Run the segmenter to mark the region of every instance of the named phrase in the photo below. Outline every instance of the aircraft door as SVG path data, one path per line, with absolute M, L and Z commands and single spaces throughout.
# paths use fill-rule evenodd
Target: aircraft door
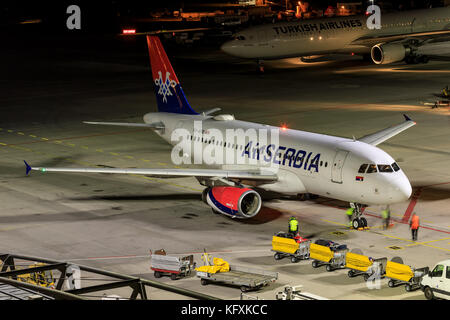
M 336 154 L 334 158 L 331 170 L 331 181 L 337 183 L 341 183 L 343 182 L 342 177 L 342 169 L 346 158 L 349 152 L 347 151 L 341 150 L 337 150 Z

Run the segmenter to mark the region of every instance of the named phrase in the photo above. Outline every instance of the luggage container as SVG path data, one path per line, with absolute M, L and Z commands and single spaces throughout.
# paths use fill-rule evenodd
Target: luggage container
M 289 257 L 292 263 L 295 263 L 301 260 L 305 260 L 309 259 L 309 253 L 311 241 L 307 239 L 303 239 L 298 242 L 287 234 L 282 232 L 279 232 L 273 236 L 272 241 L 272 251 L 275 252 L 274 257 L 275 260 L 279 260 L 284 258 Z
M 390 261 L 387 262 L 386 271 L 386 277 L 390 278 L 388 285 L 390 287 L 395 287 L 401 285 L 405 285 L 405 290 L 408 292 L 415 290 L 420 289 L 420 284 L 424 276 L 428 274 L 429 270 L 429 267 L 417 268 L 413 268 L 407 265 L 403 264 L 403 260 L 399 257 L 395 257 Z
M 312 263 L 312 267 L 316 268 L 326 264 L 326 270 L 330 272 L 337 269 L 345 268 L 346 260 L 345 258 L 348 250 L 346 245 L 341 245 L 332 241 L 320 239 L 310 244 L 310 258 L 313 259 Z
M 155 278 L 159 278 L 165 275 L 169 275 L 172 280 L 176 280 L 180 277 L 184 277 L 188 276 L 195 267 L 195 263 L 193 260 L 193 255 L 183 256 L 172 256 L 166 255 L 165 251 L 162 249 L 152 254 L 151 252 L 151 265 L 150 269 L 155 272 L 154 273 Z

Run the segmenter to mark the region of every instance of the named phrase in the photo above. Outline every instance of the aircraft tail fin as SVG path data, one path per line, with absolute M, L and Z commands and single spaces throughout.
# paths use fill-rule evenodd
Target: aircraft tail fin
M 160 40 L 157 36 L 153 36 L 147 35 L 147 41 L 149 52 L 155 93 L 159 112 L 164 112 L 195 115 L 199 114 L 193 110 L 189 104 L 186 98 L 179 81 L 175 73 L 167 56 Z

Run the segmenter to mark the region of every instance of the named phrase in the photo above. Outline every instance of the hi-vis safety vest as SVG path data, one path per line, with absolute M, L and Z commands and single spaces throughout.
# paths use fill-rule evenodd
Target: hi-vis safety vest
M 346 212 L 347 215 L 349 216 L 353 215 L 354 209 L 353 208 L 349 208 Z
M 411 229 L 418 229 L 419 227 L 419 217 L 416 215 L 415 214 L 412 218 L 411 223 Z
M 297 231 L 298 229 L 298 221 L 296 220 L 293 220 L 289 221 L 289 230 L 292 231 Z
M 382 213 L 382 217 L 383 219 L 387 219 L 388 217 L 388 211 L 387 210 L 383 210 Z

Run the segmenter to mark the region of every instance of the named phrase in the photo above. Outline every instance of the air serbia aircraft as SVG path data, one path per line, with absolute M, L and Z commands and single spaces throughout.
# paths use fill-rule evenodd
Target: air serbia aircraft
M 447 41 L 450 34 L 450 7 L 442 7 L 404 12 L 381 14 L 381 29 L 369 29 L 367 25 L 368 16 L 351 16 L 331 18 L 312 19 L 263 25 L 248 28 L 236 34 L 234 39 L 222 45 L 221 49 L 228 54 L 244 58 L 263 60 L 336 53 L 352 53 L 370 57 L 375 64 L 387 64 L 404 60 L 408 63 L 428 62 L 428 57 L 417 54 L 418 47 L 432 41 Z
M 411 186 L 407 177 L 391 156 L 375 146 L 414 125 L 413 121 L 406 116 L 402 123 L 366 136 L 358 140 L 275 127 L 261 124 L 235 120 L 233 115 L 225 114 L 213 116 L 217 109 L 200 113 L 193 110 L 187 101 L 181 86 L 158 37 L 147 36 L 149 52 L 157 102 L 158 112 L 144 114 L 143 123 L 86 122 L 90 124 L 112 125 L 150 128 L 170 144 L 175 145 L 179 142 L 172 140 L 172 133 L 176 130 L 182 128 L 187 132 L 186 143 L 200 145 L 202 150 L 209 146 L 213 145 L 224 152 L 235 152 L 242 158 L 262 158 L 258 164 L 224 165 L 201 169 L 132 169 L 110 168 L 57 168 L 31 167 L 26 163 L 27 174 L 32 170 L 47 172 L 107 173 L 136 174 L 166 178 L 172 177 L 196 177 L 201 184 L 208 187 L 203 191 L 202 199 L 216 212 L 236 218 L 250 218 L 259 213 L 262 203 L 258 190 L 265 190 L 288 195 L 309 193 L 350 202 L 357 208 L 353 224 L 355 228 L 368 224 L 361 216 L 361 205 L 389 204 L 407 200 L 411 194 Z M 229 142 L 208 135 L 208 131 L 217 130 L 223 134 L 230 129 L 257 130 L 268 129 L 278 133 L 278 144 L 259 145 L 259 141 L 252 141 L 249 137 L 241 143 Z M 197 157 L 195 146 L 189 157 Z M 202 130 L 195 129 L 197 122 L 202 125 Z

